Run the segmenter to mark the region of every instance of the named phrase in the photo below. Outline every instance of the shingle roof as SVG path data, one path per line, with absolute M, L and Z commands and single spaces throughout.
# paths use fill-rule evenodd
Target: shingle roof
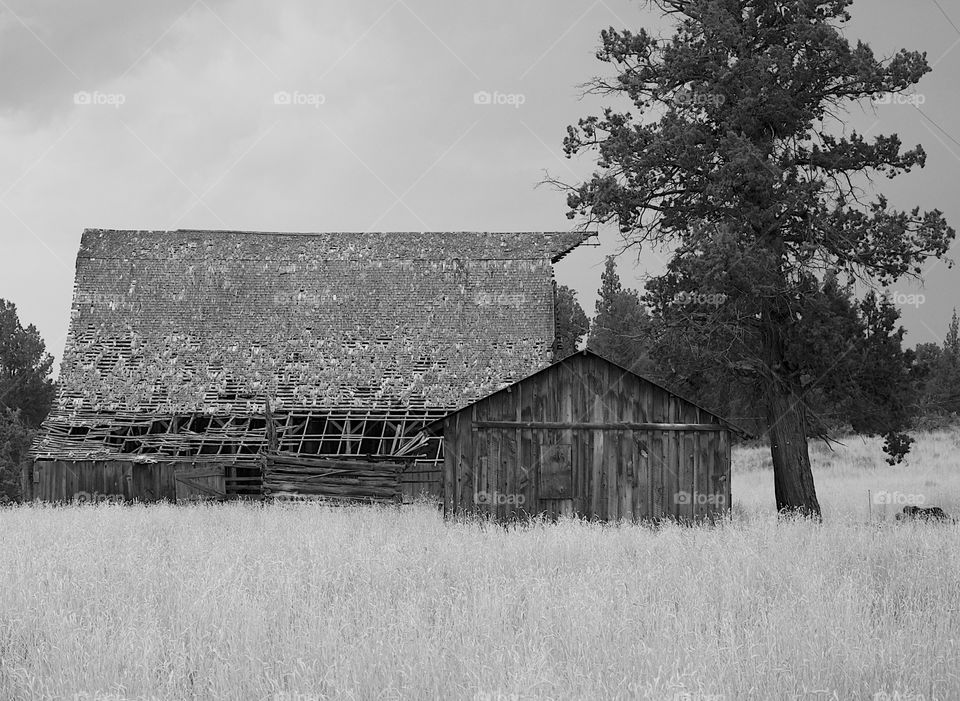
M 140 260 L 203 258 L 222 256 L 231 260 L 302 260 L 323 261 L 408 259 L 413 260 L 533 260 L 548 259 L 555 263 L 593 234 L 578 232 L 332 232 L 321 233 L 180 230 L 174 231 L 150 231 L 87 229 L 83 234 L 78 259 L 136 258 Z
M 282 406 L 378 407 L 392 406 L 456 408 L 544 365 L 553 336 L 552 264 L 590 236 L 582 233 L 334 233 L 306 234 L 221 231 L 128 231 L 89 229 L 84 232 L 79 253 L 70 333 L 61 369 L 61 392 L 54 418 L 76 412 L 212 413 L 225 414 L 261 411 L 264 397 L 279 398 Z

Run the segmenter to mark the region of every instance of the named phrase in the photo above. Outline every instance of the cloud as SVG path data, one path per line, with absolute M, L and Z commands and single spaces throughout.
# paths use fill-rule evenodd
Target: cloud
M 173 0 L 157 3 L 134 3 L 123 0 L 102 0 L 98 2 L 60 2 L 56 0 L 6 0 L 0 8 L 0 64 L 9 68 L 0 72 L 0 110 L 8 116 L 17 115 L 33 119 L 45 119 L 70 109 L 70 101 L 64 98 L 79 90 L 93 90 L 133 67 L 146 50 L 160 40 L 152 50 L 159 52 L 174 50 L 176 32 L 170 31 L 177 21 L 197 5 L 190 0 Z M 221 4 L 220 0 L 204 0 L 215 7 Z
M 273 230 L 568 229 L 563 196 L 547 188 L 533 188 L 546 170 L 573 183 L 593 170 L 590 159 L 564 160 L 560 145 L 566 125 L 599 110 L 599 101 L 579 100 L 576 86 L 604 68 L 593 57 L 599 28 L 633 21 L 648 27 L 660 19 L 639 13 L 633 0 L 606 0 L 589 8 L 577 0 L 530 0 L 526 2 L 452 3 L 447 0 L 379 0 L 369 3 L 293 0 L 275 4 L 246 0 L 174 0 L 152 3 L 123 0 L 0 0 L 0 283 L 0 296 L 17 302 L 23 318 L 38 325 L 56 356 L 63 352 L 77 245 L 83 227 L 148 228 L 225 228 Z M 616 247 L 615 235 L 602 249 L 587 249 L 561 263 L 557 278 L 580 289 L 583 306 L 591 306 L 605 254 Z M 522 104 L 475 104 L 477 91 L 524 96 Z M 946 125 L 948 90 L 941 87 L 925 107 Z M 77 90 L 124 98 L 101 104 L 74 104 Z M 924 182 L 948 189 L 951 178 L 924 173 Z M 937 71 L 948 83 L 955 60 L 952 54 Z M 950 156 L 943 152 L 939 171 L 950 175 Z M 289 93 L 291 104 L 276 104 L 277 92 Z M 932 143 L 924 130 L 916 138 Z

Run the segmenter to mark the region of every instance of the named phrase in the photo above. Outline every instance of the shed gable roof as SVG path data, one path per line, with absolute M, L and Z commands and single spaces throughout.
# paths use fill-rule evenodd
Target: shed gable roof
M 495 396 L 511 391 L 514 387 L 546 373 L 554 372 L 560 367 L 573 362 L 580 358 L 587 357 L 594 358 L 615 368 L 624 374 L 635 377 L 665 392 L 698 409 L 735 433 L 748 438 L 753 436 L 750 432 L 709 410 L 698 403 L 687 398 L 664 386 L 658 382 L 642 374 L 629 369 L 604 356 L 589 349 L 583 349 L 551 364 L 539 369 L 507 386 L 498 389 L 485 396 L 478 399 L 466 406 L 460 407 L 452 411 L 445 416 L 433 421 L 424 428 L 425 432 L 432 434 L 440 433 L 445 420 L 478 404 L 482 403 Z

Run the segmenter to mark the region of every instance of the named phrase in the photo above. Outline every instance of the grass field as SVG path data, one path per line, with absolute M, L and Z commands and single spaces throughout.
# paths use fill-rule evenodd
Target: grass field
M 773 480 L 762 448 L 740 448 L 735 453 L 734 518 L 715 528 L 608 526 L 568 521 L 509 530 L 477 523 L 445 524 L 430 505 L 396 508 L 334 508 L 308 504 L 275 505 L 22 507 L 0 511 L 0 699 L 364 699 L 724 699 L 960 699 L 960 527 L 893 522 L 894 505 L 868 507 L 867 490 L 937 504 L 960 516 L 960 433 L 939 432 L 922 436 L 907 465 L 887 467 L 877 442 L 852 439 L 835 453 L 818 448 L 813 452 L 825 523 L 778 522 L 773 513 Z

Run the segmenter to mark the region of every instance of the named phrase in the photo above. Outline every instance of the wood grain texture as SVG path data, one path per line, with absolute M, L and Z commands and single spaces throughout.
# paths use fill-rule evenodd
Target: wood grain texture
M 501 521 L 542 513 L 554 517 L 563 513 L 609 521 L 637 521 L 673 518 L 692 521 L 725 512 L 729 506 L 730 428 L 719 417 L 645 379 L 591 354 L 576 354 L 444 419 L 444 452 L 465 457 L 446 466 L 455 473 L 445 480 L 447 513 L 482 512 Z M 491 503 L 476 506 L 455 487 L 469 474 L 477 474 L 477 487 L 494 496 Z

